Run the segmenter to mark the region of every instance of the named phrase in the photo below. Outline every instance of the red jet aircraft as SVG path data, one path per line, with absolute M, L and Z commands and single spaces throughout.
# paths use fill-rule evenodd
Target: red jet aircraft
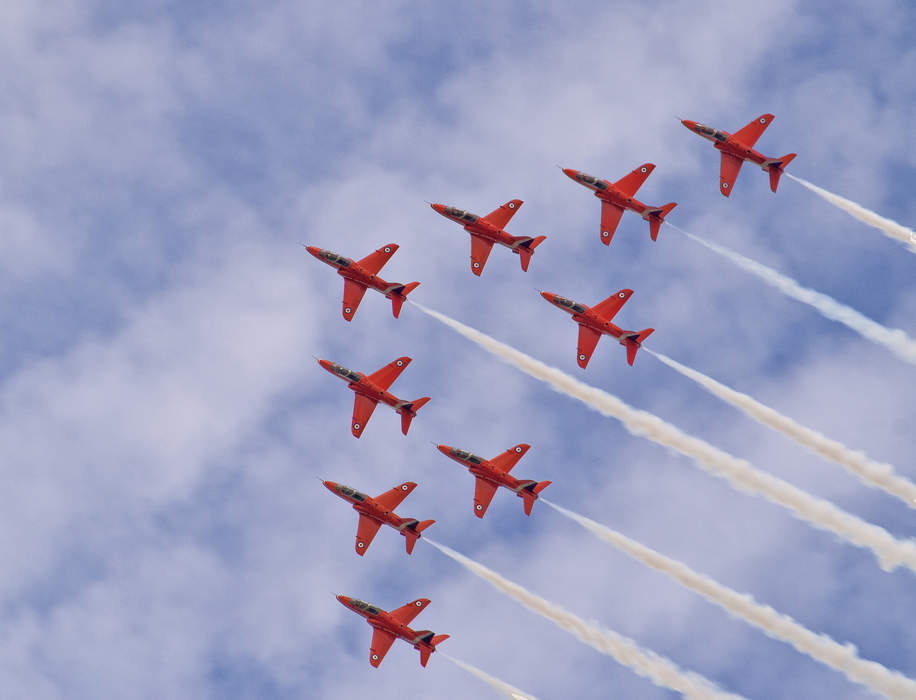
M 413 518 L 404 518 L 397 515 L 394 511 L 418 484 L 411 482 L 406 482 L 372 498 L 350 487 L 326 480 L 322 483 L 334 494 L 351 503 L 353 508 L 359 515 L 355 549 L 360 556 L 364 555 L 382 524 L 389 525 L 406 537 L 406 553 L 411 554 L 421 532 L 433 524 L 435 520 L 419 521 Z
M 321 261 L 337 269 L 338 274 L 344 278 L 344 290 L 342 310 L 345 321 L 351 321 L 367 289 L 371 288 L 380 292 L 392 301 L 393 316 L 397 318 L 407 295 L 421 283 L 415 281 L 407 284 L 385 282 L 378 273 L 400 246 L 392 243 L 380 248 L 357 262 L 336 253 L 313 246 L 306 246 L 307 251 Z
M 633 198 L 635 194 L 656 166 L 646 162 L 618 181 L 613 183 L 570 168 L 563 169 L 564 173 L 573 180 L 592 190 L 601 201 L 601 243 L 609 245 L 625 210 L 629 209 L 639 214 L 649 223 L 651 240 L 656 241 L 661 224 L 665 217 L 678 203 L 672 202 L 660 207 L 652 207 Z
M 476 477 L 474 503 L 474 512 L 478 518 L 482 519 L 498 487 L 502 486 L 515 492 L 523 501 L 525 515 L 530 515 L 532 507 L 540 492 L 553 482 L 549 481 L 519 480 L 508 474 L 531 446 L 527 444 L 518 444 L 491 460 L 486 460 L 469 452 L 445 445 L 437 445 L 439 451 L 466 467 Z
M 610 322 L 633 293 L 631 289 L 622 289 L 592 307 L 581 304 L 549 292 L 540 292 L 543 298 L 570 314 L 579 325 L 577 360 L 580 367 L 586 368 L 590 358 L 602 334 L 616 338 L 620 344 L 626 347 L 628 363 L 632 366 L 637 352 L 643 342 L 655 329 L 649 328 L 638 331 L 624 330 Z
M 406 436 L 411 422 L 419 409 L 429 401 L 431 397 L 424 397 L 411 401 L 404 401 L 391 394 L 387 390 L 411 361 L 411 357 L 400 357 L 379 370 L 367 376 L 323 359 L 318 360 L 321 367 L 347 381 L 349 388 L 355 392 L 355 399 L 351 429 L 353 435 L 359 438 L 374 410 L 380 401 L 394 408 L 401 416 L 402 433 Z
M 751 161 L 769 173 L 771 190 L 776 193 L 779 180 L 785 166 L 797 156 L 793 152 L 780 158 L 770 159 L 753 149 L 753 146 L 774 118 L 773 114 L 764 114 L 754 120 L 733 135 L 689 120 L 680 120 L 684 126 L 713 143 L 715 148 L 721 152 L 720 181 L 720 190 L 723 195 L 728 197 L 745 160 Z
M 425 667 L 431 654 L 438 644 L 450 637 L 446 634 L 436 635 L 430 630 L 414 631 L 408 625 L 431 601 L 423 597 L 389 612 L 357 599 L 342 595 L 336 595 L 338 601 L 349 609 L 364 617 L 374 630 L 370 648 L 370 664 L 374 667 L 378 667 L 396 638 L 404 639 L 420 652 L 420 665 Z
M 523 271 L 527 271 L 534 249 L 545 240 L 547 236 L 513 236 L 505 232 L 504 228 L 523 203 L 522 200 L 515 199 L 503 205 L 486 216 L 481 217 L 466 211 L 440 204 L 430 204 L 434 210 L 444 216 L 462 225 L 471 237 L 471 272 L 477 276 L 481 274 L 494 244 L 498 243 L 507 247 L 520 256 L 520 261 Z

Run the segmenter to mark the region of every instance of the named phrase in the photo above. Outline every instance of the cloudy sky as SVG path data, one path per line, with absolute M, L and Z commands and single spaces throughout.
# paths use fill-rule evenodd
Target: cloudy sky
M 626 213 L 610 249 L 599 244 L 599 204 L 556 169 L 570 166 L 614 181 L 647 160 L 658 166 L 638 195 L 651 204 L 678 201 L 672 223 L 765 263 L 881 322 L 916 335 L 916 257 L 786 178 L 773 195 L 763 172 L 745 167 L 729 200 L 718 194 L 718 154 L 675 120 L 689 117 L 733 132 L 763 112 L 777 117 L 757 145 L 767 156 L 798 152 L 790 172 L 911 226 L 915 223 L 916 10 L 906 1 L 734 3 L 465 2 L 447 8 L 411 2 L 34 2 L 11 0 L 1 9 L 0 323 L 0 475 L 0 695 L 11 698 L 376 698 L 488 697 L 492 690 L 438 654 L 421 670 L 415 650 L 398 641 L 378 670 L 368 666 L 369 627 L 333 599 L 342 592 L 390 609 L 422 595 L 433 600 L 413 626 L 452 635 L 441 650 L 542 698 L 676 698 L 519 606 L 421 542 L 409 558 L 398 535 L 382 529 L 364 559 L 353 553 L 356 514 L 315 479 L 333 479 L 374 495 L 408 479 L 419 482 L 400 514 L 438 520 L 428 534 L 549 599 L 749 698 L 861 698 L 869 692 L 620 554 L 541 503 L 527 519 L 518 498 L 500 491 L 483 521 L 472 516 L 473 478 L 429 443 L 448 443 L 491 457 L 520 441 L 533 444 L 514 474 L 554 482 L 545 495 L 691 566 L 910 677 L 916 677 L 916 581 L 911 571 L 882 572 L 873 555 L 811 528 L 771 503 L 742 492 L 502 363 L 409 305 L 395 321 L 388 301 L 370 291 L 351 324 L 340 316 L 341 280 L 302 249 L 302 241 L 358 258 L 391 241 L 402 246 L 382 273 L 387 280 L 422 281 L 413 298 L 515 346 L 904 538 L 916 537 L 915 511 L 741 415 L 643 352 L 629 368 L 621 347 L 604 339 L 584 373 L 575 363 L 576 328 L 534 291 L 544 288 L 591 304 L 626 286 L 636 292 L 616 319 L 627 328 L 656 327 L 650 346 L 916 478 L 916 368 L 754 279 L 667 226 L 652 244 L 645 221 Z M 432 396 L 404 438 L 396 414 L 381 406 L 358 441 L 349 434 L 352 395 L 312 359 L 322 356 L 368 374 L 402 354 L 414 360 L 392 389 L 402 397 Z M 432 200 L 484 213 L 515 197 L 525 201 L 509 233 L 548 235 L 525 274 L 509 251 L 497 247 L 480 279 L 469 273 L 469 236 L 426 206 Z

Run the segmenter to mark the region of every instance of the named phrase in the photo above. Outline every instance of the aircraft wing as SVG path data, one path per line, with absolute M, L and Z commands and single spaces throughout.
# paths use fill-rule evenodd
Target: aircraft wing
M 373 373 L 368 375 L 367 379 L 381 389 L 386 390 L 390 387 L 411 361 L 411 358 L 404 356 L 397 359 Z
M 402 502 L 418 485 L 414 482 L 405 482 L 385 492 L 374 499 L 379 505 L 389 510 L 393 510 L 399 506 Z
M 493 242 L 471 233 L 471 263 L 472 273 L 479 276 L 482 272 L 493 246 Z
M 409 625 L 426 606 L 430 603 L 429 599 L 422 598 L 413 601 L 389 612 L 390 616 L 402 624 Z
M 521 200 L 516 199 L 504 204 L 492 212 L 481 218 L 483 220 L 501 230 L 505 227 L 524 202 Z
M 506 473 L 509 473 L 512 469 L 525 454 L 531 446 L 527 444 L 519 444 L 507 450 L 489 462 L 494 468 Z
M 358 554 L 363 555 L 368 549 L 371 543 L 378 531 L 381 525 L 379 521 L 362 514 L 359 517 L 356 538 L 356 550 Z
M 589 361 L 601 336 L 598 332 L 584 325 L 579 324 L 578 350 L 577 360 L 580 367 L 585 368 Z
M 604 300 L 593 306 L 592 309 L 600 315 L 603 320 L 608 321 L 612 320 L 617 313 L 631 296 L 633 291 L 629 289 L 623 289 L 616 292 Z
M 474 508 L 476 517 L 482 518 L 492 500 L 497 489 L 497 486 L 487 480 L 477 477 L 475 485 Z
M 370 648 L 370 664 L 374 667 L 378 667 L 389 650 L 396 637 L 387 632 L 373 627 L 373 635 Z
M 351 320 L 360 304 L 367 289 L 368 288 L 349 279 L 344 279 L 343 315 L 347 322 Z
M 624 211 L 622 208 L 602 200 L 601 205 L 601 242 L 608 246 L 611 241 L 622 216 Z
M 371 274 L 377 274 L 384 266 L 393 254 L 398 250 L 399 246 L 393 243 L 389 243 L 358 261 L 358 264 Z
M 772 121 L 775 115 L 769 114 L 765 114 L 752 121 L 744 127 L 732 135 L 737 140 L 747 147 L 752 148 L 756 142 Z
M 627 175 L 613 184 L 614 188 L 618 190 L 619 193 L 628 198 L 634 195 L 654 169 L 655 165 L 651 163 L 645 163 L 635 169 Z
M 353 420 L 351 427 L 351 431 L 354 436 L 359 438 L 377 405 L 377 402 L 370 399 L 360 394 L 356 394 L 354 403 Z
M 721 155 L 720 178 L 720 191 L 725 196 L 729 196 L 744 161 L 737 157 L 723 152 Z

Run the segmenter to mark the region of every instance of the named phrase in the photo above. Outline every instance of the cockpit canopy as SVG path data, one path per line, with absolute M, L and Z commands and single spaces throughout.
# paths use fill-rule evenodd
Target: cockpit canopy
M 338 485 L 338 491 L 342 494 L 357 501 L 362 502 L 367 499 L 367 495 L 360 492 L 350 487 L 343 485 Z
M 353 382 L 359 382 L 361 379 L 361 375 L 347 368 L 335 363 L 331 363 L 331 370 L 340 376 L 348 379 Z
M 580 304 L 571 300 L 562 297 L 558 295 L 554 295 L 554 302 L 575 312 L 575 313 L 584 314 L 587 309 Z
M 698 132 L 703 134 L 714 138 L 719 141 L 727 141 L 727 136 L 722 132 L 707 126 L 698 124 L 696 128 Z
M 602 191 L 608 189 L 608 183 L 594 176 L 582 172 L 578 172 L 577 178 L 582 182 L 586 184 Z
M 361 601 L 357 599 L 351 598 L 350 601 L 351 605 L 369 614 L 376 615 L 381 613 L 380 609 L 365 602 Z
M 457 457 L 460 459 L 476 464 L 481 464 L 484 460 L 478 456 L 466 451 L 455 448 L 453 448 L 451 452 L 452 455 Z
M 446 215 L 454 217 L 470 223 L 474 223 L 477 222 L 479 217 L 469 212 L 453 207 L 445 207 L 444 211 Z
M 343 256 L 328 250 L 321 250 L 320 253 L 321 257 L 322 257 L 330 262 L 343 267 L 349 267 L 353 261 Z

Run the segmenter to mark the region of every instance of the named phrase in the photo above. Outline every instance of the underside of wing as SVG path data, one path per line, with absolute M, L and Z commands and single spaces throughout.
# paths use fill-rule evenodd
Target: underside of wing
M 580 323 L 579 328 L 577 355 L 577 361 L 580 367 L 586 368 L 589 361 L 601 336 L 598 332 Z
M 387 632 L 373 627 L 373 635 L 370 648 L 370 664 L 374 667 L 378 667 L 394 642 L 396 638 Z
M 475 484 L 474 509 L 475 515 L 481 519 L 484 515 L 492 500 L 497 489 L 496 485 L 484 479 L 477 477 Z
M 412 360 L 407 356 L 398 358 L 382 368 L 368 375 L 367 379 L 381 389 L 386 390 L 390 387 Z
M 356 394 L 354 402 L 353 419 L 351 427 L 351 431 L 354 436 L 359 438 L 377 405 L 376 402 L 360 394 Z
M 509 473 L 530 448 L 529 444 L 519 444 L 507 450 L 490 461 L 491 466 L 503 472 Z
M 605 201 L 601 201 L 601 232 L 600 236 L 602 244 L 609 245 L 613 237 L 624 211 L 623 209 Z
M 629 289 L 623 289 L 616 292 L 604 300 L 593 306 L 592 310 L 599 314 L 602 319 L 606 321 L 611 321 L 634 292 Z
M 493 246 L 493 242 L 475 234 L 471 234 L 471 269 L 473 274 L 479 276 L 482 272 Z
M 342 308 L 343 316 L 347 321 L 351 321 L 368 288 L 351 280 L 345 278 L 344 283 L 343 305 Z
M 362 514 L 359 517 L 356 538 L 356 550 L 358 554 L 362 556 L 368 549 L 371 543 L 378 531 L 381 525 L 379 521 Z
M 503 229 L 508 223 L 524 202 L 521 200 L 516 199 L 504 204 L 492 212 L 483 217 L 482 220 L 492 225 L 498 229 Z
M 737 157 L 723 152 L 721 155 L 720 178 L 720 191 L 725 196 L 729 196 L 744 161 Z
M 390 243 L 380 248 L 357 262 L 364 269 L 371 274 L 376 274 L 381 270 L 391 257 L 400 247 L 396 244 Z
M 733 138 L 739 141 L 748 148 L 752 148 L 775 117 L 771 114 L 765 114 L 760 116 L 733 134 Z
M 418 485 L 414 482 L 405 482 L 385 492 L 374 499 L 379 505 L 389 510 L 393 510 L 399 506 L 402 502 Z
M 633 196 L 642 185 L 654 169 L 655 165 L 651 163 L 645 163 L 635 169 L 627 175 L 614 183 L 614 187 L 619 193 L 628 198 Z
M 409 625 L 424 608 L 430 603 L 430 599 L 420 598 L 391 611 L 389 615 L 402 624 Z

